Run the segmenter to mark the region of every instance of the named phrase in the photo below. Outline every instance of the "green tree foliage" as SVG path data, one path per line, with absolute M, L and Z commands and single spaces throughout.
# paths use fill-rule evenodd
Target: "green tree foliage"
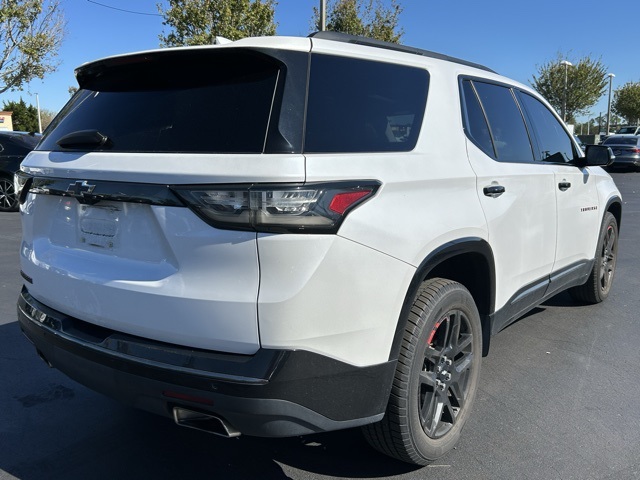
M 169 7 L 165 10 L 162 4 L 157 4 L 158 11 L 163 17 L 163 25 L 171 30 L 167 33 L 163 32 L 159 37 L 162 46 L 170 47 L 177 46 L 206 45 L 214 43 L 215 37 L 220 36 L 233 40 L 254 36 L 261 36 L 276 35 L 276 24 L 274 20 L 274 11 L 277 4 L 276 0 L 169 0 Z
M 538 68 L 538 76 L 534 75 L 530 83 L 558 112 L 562 112 L 565 88 L 565 67 L 567 76 L 566 113 L 567 121 L 573 121 L 577 116 L 586 114 L 589 108 L 596 104 L 605 92 L 608 82 L 606 75 L 607 69 L 600 59 L 593 59 L 587 56 L 572 62 L 573 66 L 566 67 L 560 63 L 566 56 L 559 53 L 557 59 L 549 61 Z
M 328 2 L 326 30 L 362 36 L 395 43 L 400 43 L 404 30 L 398 27 L 399 17 L 403 9 L 397 0 L 391 0 L 390 7 L 385 7 L 381 0 L 335 0 Z M 314 17 L 312 22 L 316 29 L 320 30 L 318 7 L 314 7 Z
M 640 82 L 629 82 L 620 88 L 615 90 L 614 97 L 612 101 L 612 110 L 619 115 L 626 119 L 627 122 L 631 124 L 637 124 L 640 120 Z
M 4 102 L 3 105 L 3 110 L 13 112 L 12 117 L 13 129 L 17 131 L 38 132 L 38 123 L 37 108 L 32 105 L 27 105 L 21 97 L 19 102 L 14 101 Z
M 58 0 L 0 0 L 0 93 L 10 90 L 20 90 L 23 85 L 36 78 L 42 79 L 46 74 L 55 71 L 57 67 L 56 57 L 64 36 L 64 18 Z
M 41 108 L 40 112 L 41 116 L 42 130 L 44 131 L 53 120 L 57 113 L 51 110 Z

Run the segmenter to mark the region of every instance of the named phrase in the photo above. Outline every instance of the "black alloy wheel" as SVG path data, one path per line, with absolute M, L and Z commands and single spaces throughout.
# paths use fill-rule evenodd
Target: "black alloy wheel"
M 598 245 L 593 268 L 585 284 L 569 289 L 570 293 L 575 299 L 588 304 L 595 304 L 604 301 L 608 296 L 611 289 L 615 274 L 617 260 L 618 240 L 618 224 L 616 218 L 608 211 L 604 217 L 600 233 L 598 239 Z
M 469 394 L 469 382 L 474 354 L 472 342 L 473 336 L 470 321 L 465 312 L 457 309 L 448 312 L 436 323 L 428 339 L 423 368 L 420 373 L 418 399 L 420 407 L 420 419 L 423 430 L 431 438 L 440 438 L 447 434 L 455 424 Z
M 426 280 L 419 288 L 406 319 L 406 325 L 390 396 L 384 418 L 380 422 L 363 427 L 364 436 L 372 446 L 383 453 L 409 463 L 426 465 L 453 449 L 468 418 L 476 395 L 482 352 L 482 329 L 479 314 L 472 296 L 462 284 L 447 279 L 435 278 Z

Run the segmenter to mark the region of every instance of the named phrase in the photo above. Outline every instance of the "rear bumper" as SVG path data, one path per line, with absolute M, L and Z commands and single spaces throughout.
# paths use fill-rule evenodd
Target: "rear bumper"
M 618 167 L 640 167 L 640 156 L 616 156 L 616 157 L 611 167 L 615 168 Z
M 258 436 L 292 436 L 354 427 L 378 421 L 383 417 L 396 363 L 392 361 L 367 367 L 357 367 L 320 355 L 305 351 L 261 349 L 252 356 L 213 352 L 153 341 L 96 326 L 53 310 L 35 300 L 25 288 L 18 299 L 18 316 L 21 329 L 48 363 L 87 387 L 156 414 L 171 417 L 175 406 L 211 414 L 223 419 L 240 433 Z

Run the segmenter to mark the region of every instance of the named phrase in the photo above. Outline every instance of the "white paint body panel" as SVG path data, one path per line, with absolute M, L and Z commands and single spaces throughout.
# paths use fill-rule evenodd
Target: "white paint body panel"
M 315 52 L 410 65 L 428 70 L 430 77 L 426 114 L 417 144 L 413 152 L 390 153 L 257 155 L 76 153 L 32 152 L 22 166 L 30 174 L 82 180 L 102 180 L 163 184 L 201 184 L 313 182 L 345 180 L 378 180 L 382 185 L 376 196 L 350 212 L 337 235 L 275 235 L 219 230 L 204 223 L 187 208 L 121 204 L 90 213 L 99 221 L 111 214 L 118 217 L 119 238 L 114 247 L 87 245 L 78 233 L 85 211 L 73 198 L 30 195 L 22 208 L 24 236 L 21 252 L 22 270 L 35 281 L 28 288 L 36 299 L 64 313 L 106 327 L 147 338 L 199 348 L 249 354 L 260 348 L 304 349 L 362 367 L 388 361 L 400 312 L 417 267 L 433 252 L 447 243 L 468 238 L 487 240 L 494 252 L 496 279 L 495 309 L 501 308 L 522 287 L 576 261 L 592 258 L 604 205 L 617 191 L 611 179 L 599 169 L 582 170 L 567 166 L 497 163 L 467 141 L 463 130 L 457 78 L 463 74 L 505 82 L 504 77 L 474 68 L 411 54 L 316 39 L 267 38 L 246 40 L 209 48 L 263 47 Z M 495 199 L 484 196 L 483 188 L 494 183 L 504 185 L 507 193 Z M 565 195 L 557 190 L 557 183 L 564 178 L 577 187 Z M 580 217 L 573 214 L 580 206 L 598 206 Z M 528 86 L 511 83 L 529 92 Z

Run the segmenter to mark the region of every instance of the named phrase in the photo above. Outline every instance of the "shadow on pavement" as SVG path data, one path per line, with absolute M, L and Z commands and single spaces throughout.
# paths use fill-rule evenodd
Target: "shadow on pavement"
M 22 480 L 57 478 L 73 479 L 154 478 L 202 478 L 233 479 L 250 478 L 271 479 L 288 478 L 292 472 L 299 479 L 306 472 L 333 477 L 370 478 L 398 475 L 418 469 L 388 458 L 370 448 L 358 429 L 284 439 L 266 439 L 251 437 L 224 439 L 205 433 L 176 426 L 172 420 L 130 408 L 91 391 L 69 379 L 56 370 L 48 368 L 37 356 L 35 350 L 21 334 L 17 322 L 0 325 L 0 381 L 3 386 L 0 396 L 0 478 L 3 471 Z

